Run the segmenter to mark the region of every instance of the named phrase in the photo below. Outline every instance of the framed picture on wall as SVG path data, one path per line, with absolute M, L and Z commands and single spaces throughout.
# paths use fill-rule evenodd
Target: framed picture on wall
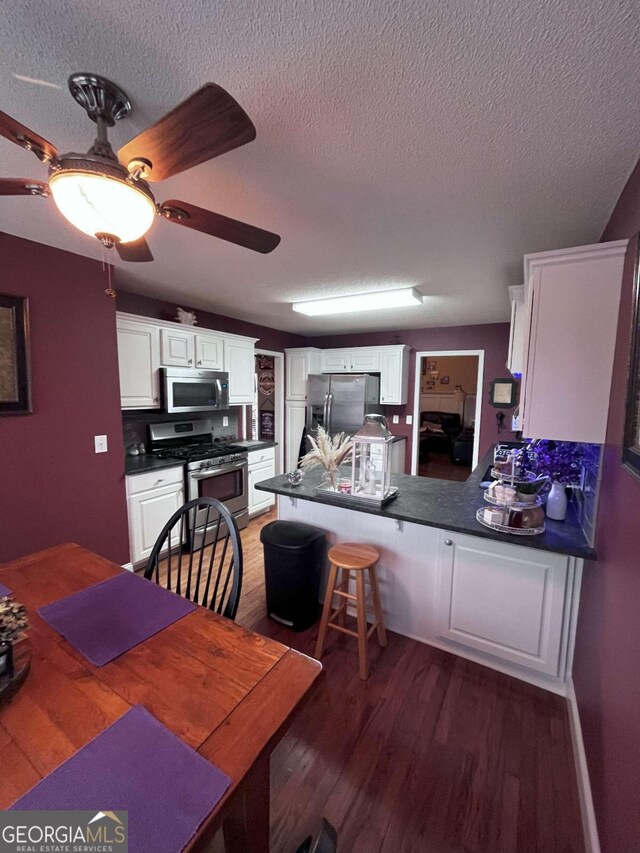
M 0 294 L 0 415 L 31 413 L 31 401 L 29 367 L 29 343 L 28 300 L 24 297 Z
M 622 459 L 624 467 L 631 473 L 640 479 L 640 235 L 635 240 L 635 262 L 633 272 L 632 324 L 631 346 L 627 392 L 625 426 Z

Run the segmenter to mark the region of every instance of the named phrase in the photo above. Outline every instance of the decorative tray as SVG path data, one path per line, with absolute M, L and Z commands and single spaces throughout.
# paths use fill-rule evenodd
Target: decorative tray
M 476 517 L 477 521 L 484 526 L 502 533 L 512 534 L 518 536 L 526 536 L 539 535 L 545 532 L 545 526 L 533 528 L 516 528 L 501 524 L 487 522 L 484 518 L 484 507 L 482 507 L 477 510 Z
M 503 506 L 510 509 L 518 511 L 539 506 L 543 503 L 541 498 L 537 495 L 535 501 L 529 502 L 515 501 L 508 504 L 497 499 L 486 490 L 484 493 L 484 500 L 495 506 Z
M 513 478 L 505 472 L 501 472 L 492 467 L 490 472 L 493 479 L 504 481 L 505 483 L 510 484 L 513 482 L 514 485 L 527 483 L 532 482 L 532 478 L 528 477 L 522 478 L 515 477 Z
M 398 495 L 398 487 L 391 487 L 388 494 L 383 498 L 367 497 L 363 497 L 349 493 L 338 492 L 320 483 L 316 488 L 316 493 L 336 503 L 346 506 L 351 506 L 380 508 L 388 503 Z

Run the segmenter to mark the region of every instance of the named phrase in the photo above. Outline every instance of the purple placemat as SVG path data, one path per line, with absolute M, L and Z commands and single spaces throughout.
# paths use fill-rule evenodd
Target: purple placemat
M 7 587 L 4 584 L 0 583 L 0 597 L 4 597 L 10 595 L 12 591 Z
M 142 577 L 127 572 L 91 586 L 41 608 L 37 611 L 48 624 L 61 634 L 94 665 L 102 666 L 139 644 L 195 609 L 196 605 Z
M 145 709 L 138 704 L 46 777 L 10 807 L 14 810 L 63 810 L 128 811 L 129 853 L 177 853 L 183 849 L 230 785 L 230 778 L 180 740 Z

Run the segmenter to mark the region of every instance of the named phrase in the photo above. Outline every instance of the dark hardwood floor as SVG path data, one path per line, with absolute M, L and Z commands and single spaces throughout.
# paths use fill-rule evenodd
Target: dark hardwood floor
M 272 853 L 293 853 L 306 834 L 316 828 L 323 814 L 339 831 L 339 853 L 584 853 L 565 702 L 559 697 L 460 658 L 392 633 L 383 651 L 371 640 L 371 675 L 368 682 L 359 681 L 356 642 L 332 632 L 323 661 L 325 676 L 272 757 Z M 298 634 L 266 619 L 259 530 L 276 516 L 271 513 L 254 520 L 243 533 L 245 557 L 244 587 L 237 622 L 312 655 L 316 629 Z
M 448 452 L 438 452 L 430 451 L 423 459 L 419 461 L 418 470 L 419 476 L 430 477 L 454 481 L 466 481 L 470 475 L 472 470 L 471 466 L 455 465 L 452 461 Z

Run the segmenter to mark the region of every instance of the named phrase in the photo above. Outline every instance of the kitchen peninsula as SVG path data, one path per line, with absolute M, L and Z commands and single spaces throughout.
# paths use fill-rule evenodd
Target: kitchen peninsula
M 284 475 L 260 483 L 256 488 L 277 494 L 279 519 L 306 522 L 324 530 L 330 542 L 353 540 L 374 544 L 382 553 L 378 571 L 386 623 L 390 630 L 445 649 L 564 695 L 570 674 L 583 560 L 596 557 L 574 514 L 564 522 L 548 521 L 543 535 L 518 537 L 490 530 L 476 522 L 476 510 L 484 504 L 480 484 L 493 459 L 493 450 L 487 453 L 465 483 L 393 474 L 391 483 L 399 488 L 399 496 L 382 508 L 338 505 L 315 491 L 322 475 L 310 470 L 299 487 L 291 486 Z

